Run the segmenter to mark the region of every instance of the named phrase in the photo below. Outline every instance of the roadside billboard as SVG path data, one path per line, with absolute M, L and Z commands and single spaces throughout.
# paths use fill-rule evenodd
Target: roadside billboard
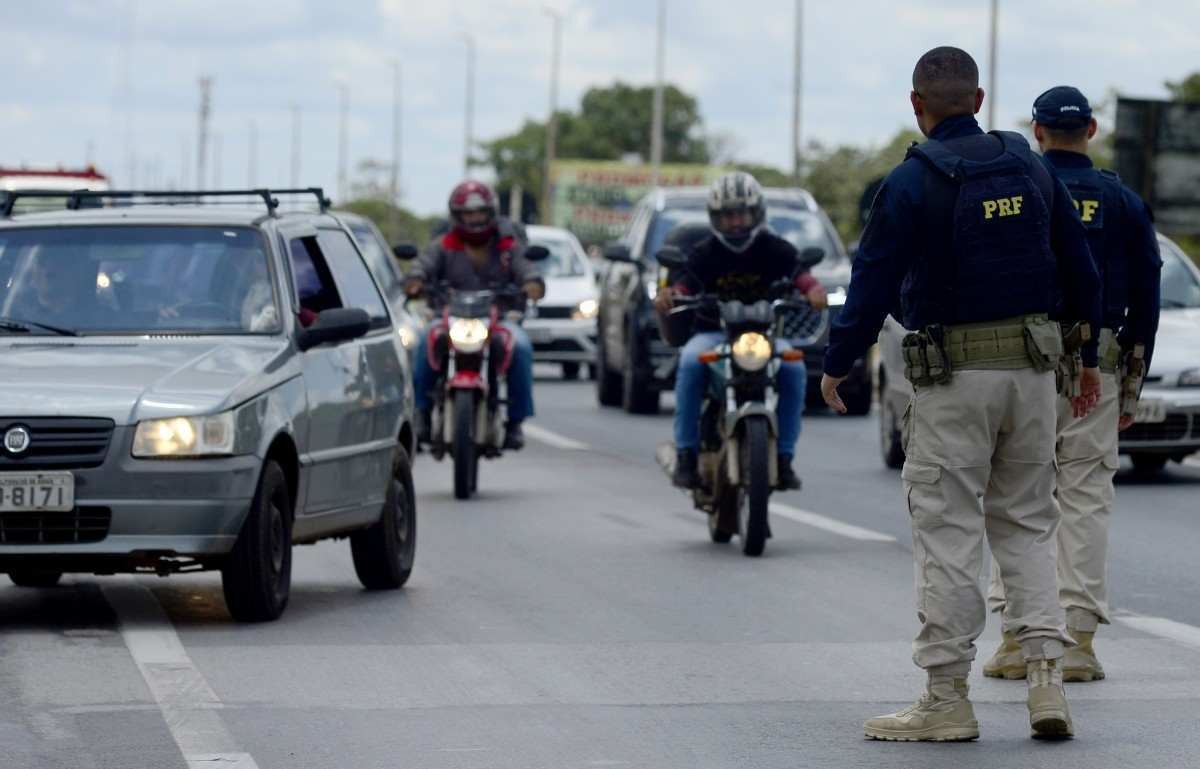
M 635 204 L 652 188 L 653 174 L 650 166 L 629 164 L 613 161 L 584 161 L 566 160 L 553 163 L 551 174 L 551 224 L 571 230 L 586 244 L 604 243 L 620 236 L 630 220 Z M 667 187 L 707 185 L 726 170 L 719 167 L 699 165 L 663 165 L 660 172 L 660 186 Z
M 1191 103 L 1119 98 L 1117 105 L 1115 136 L 1115 170 L 1127 184 L 1152 206 L 1158 229 L 1170 234 L 1200 236 L 1200 103 Z

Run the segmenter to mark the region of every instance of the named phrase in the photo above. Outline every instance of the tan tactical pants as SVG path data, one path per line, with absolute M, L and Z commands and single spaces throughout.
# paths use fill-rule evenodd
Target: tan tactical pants
M 1102 372 L 1102 396 L 1097 408 L 1082 419 L 1074 419 L 1069 400 L 1063 397 L 1058 398 L 1058 435 L 1056 444 L 1057 472 L 1056 503 L 1061 511 L 1057 535 L 1059 601 L 1065 610 L 1068 630 L 1095 632 L 1099 623 L 1110 623 L 1107 596 L 1107 555 L 1108 535 L 1114 499 L 1113 479 L 1118 466 L 1119 383 L 1116 374 Z M 994 562 L 988 601 L 991 611 L 1005 611 L 1005 589 Z
M 922 628 L 914 644 L 914 663 L 932 673 L 965 676 L 976 654 L 975 641 L 984 628 L 987 613 L 980 583 L 985 532 L 1008 589 L 1008 626 L 1015 632 L 1027 658 L 1059 658 L 1068 639 L 1063 610 L 1057 600 L 1055 534 L 1057 511 L 1054 504 L 1055 374 L 1025 370 L 956 370 L 950 383 L 917 388 L 905 417 L 906 462 L 902 474 L 913 527 L 918 615 Z

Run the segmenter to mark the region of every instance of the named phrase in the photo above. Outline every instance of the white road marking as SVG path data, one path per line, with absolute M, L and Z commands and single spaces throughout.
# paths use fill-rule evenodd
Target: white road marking
M 132 657 L 160 708 L 167 725 L 190 769 L 259 769 L 251 755 L 239 750 L 218 712 L 221 703 L 185 650 L 168 617 L 150 591 L 131 578 L 113 579 L 102 587 L 105 598 L 117 614 L 121 634 Z
M 811 512 L 780 503 L 771 503 L 769 508 L 770 513 L 796 522 L 856 540 L 893 543 L 897 542 L 896 538 L 890 535 L 850 524 Z
M 1140 631 L 1163 638 L 1176 641 L 1200 650 L 1200 627 L 1163 618 L 1145 616 L 1129 613 L 1123 613 L 1113 616 L 1116 621 Z
M 558 449 L 574 451 L 583 451 L 590 450 L 590 446 L 537 425 L 526 422 L 523 429 L 525 433 L 534 440 Z

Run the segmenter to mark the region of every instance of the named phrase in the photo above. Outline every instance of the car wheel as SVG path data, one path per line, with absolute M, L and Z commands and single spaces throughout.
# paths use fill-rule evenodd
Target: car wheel
M 608 362 L 606 347 L 604 343 L 604 332 L 602 324 L 598 334 L 596 352 L 597 360 L 594 376 L 598 403 L 602 406 L 621 406 L 621 394 L 622 382 L 620 376 L 611 372 Z
M 905 460 L 905 454 L 902 444 L 902 433 L 898 419 L 890 405 L 886 390 L 886 381 L 881 374 L 879 386 L 880 395 L 879 430 L 881 457 L 886 467 L 893 469 L 901 469 Z
M 287 606 L 290 592 L 293 511 L 286 477 L 278 462 L 267 460 L 249 512 L 233 549 L 227 557 L 221 571 L 224 596 L 229 611 L 235 620 L 243 622 L 258 622 L 276 620 Z
M 871 409 L 873 392 L 869 375 L 864 375 L 862 381 L 856 383 L 856 387 L 843 396 L 843 401 L 847 409 L 847 415 L 856 416 L 861 416 L 869 414 Z
M 1156 475 L 1164 469 L 1169 458 L 1167 455 L 1160 454 L 1132 453 L 1131 458 L 1135 473 L 1145 476 L 1149 476 Z
M 397 589 L 403 586 L 410 576 L 414 563 L 417 531 L 417 517 L 410 459 L 403 448 L 398 446 L 380 520 L 368 528 L 353 533 L 350 538 L 352 557 L 356 573 L 363 586 L 369 590 Z
M 47 588 L 56 586 L 63 575 L 62 572 L 31 570 L 15 570 L 9 572 L 9 577 L 13 584 L 19 587 L 34 588 Z
M 571 362 L 567 363 L 563 363 L 562 368 L 563 378 L 566 380 L 573 381 L 578 379 L 580 374 L 580 364 L 576 362 Z
M 631 323 L 627 343 L 628 356 L 622 374 L 621 404 L 625 411 L 632 414 L 655 414 L 659 412 L 660 394 L 651 381 L 648 362 L 643 362 L 642 345 L 637 332 L 635 323 Z

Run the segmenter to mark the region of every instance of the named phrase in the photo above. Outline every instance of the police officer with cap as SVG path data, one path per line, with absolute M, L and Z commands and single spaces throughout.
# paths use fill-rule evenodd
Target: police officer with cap
M 1091 643 L 1099 624 L 1109 624 L 1106 577 L 1107 539 L 1114 497 L 1113 480 L 1118 462 L 1118 431 L 1131 426 L 1141 383 L 1139 373 L 1148 368 L 1158 323 L 1161 260 L 1151 214 L 1146 204 L 1111 171 L 1096 169 L 1088 155 L 1088 144 L 1098 128 L 1087 98 L 1076 88 L 1058 85 L 1039 96 L 1033 106 L 1034 133 L 1044 157 L 1070 191 L 1087 232 L 1091 251 L 1102 278 L 1102 326 L 1099 332 L 1099 360 L 1103 392 L 1097 408 L 1084 418 L 1075 418 L 1065 396 L 1058 403 L 1056 500 L 1062 514 L 1057 535 L 1059 600 L 1066 612 L 1067 629 L 1077 645 L 1067 649 L 1062 670 L 1065 681 L 1103 680 L 1105 674 Z M 1024 679 L 1026 671 L 1019 644 L 1008 631 L 1000 647 L 983 668 L 986 676 Z M 994 568 L 988 605 L 995 611 L 1007 612 L 1000 571 Z
M 906 372 L 916 391 L 904 418 L 906 460 L 902 477 L 913 526 L 920 632 L 914 643 L 914 662 L 928 673 L 927 691 L 912 707 L 866 721 L 865 734 L 873 739 L 952 741 L 978 738 L 978 726 L 968 695 L 967 679 L 987 614 L 979 582 L 985 533 L 1008 586 L 1007 626 L 1019 643 L 1027 666 L 1029 719 L 1034 737 L 1067 738 L 1074 731 L 1062 684 L 1061 659 L 1070 641 L 1057 597 L 1054 532 L 1058 514 L 1053 502 L 1056 376 L 1064 344 L 1059 324 L 1048 318 L 1062 289 L 1062 318 L 1098 326 L 1100 281 L 1088 249 L 1085 231 L 1068 192 L 1017 133 L 983 133 L 975 119 L 984 99 L 974 59 L 958 48 L 940 47 L 923 54 L 915 67 L 910 100 L 920 128 L 929 140 L 910 149 L 905 161 L 888 175 L 875 198 L 855 261 L 847 301 L 833 329 L 824 362 L 823 397 L 834 410 L 845 411 L 836 388 L 877 337 L 885 316 L 891 311 L 911 333 L 903 340 Z M 1084 378 L 1074 408 L 1085 413 L 1100 395 L 1095 341 L 1082 348 Z

